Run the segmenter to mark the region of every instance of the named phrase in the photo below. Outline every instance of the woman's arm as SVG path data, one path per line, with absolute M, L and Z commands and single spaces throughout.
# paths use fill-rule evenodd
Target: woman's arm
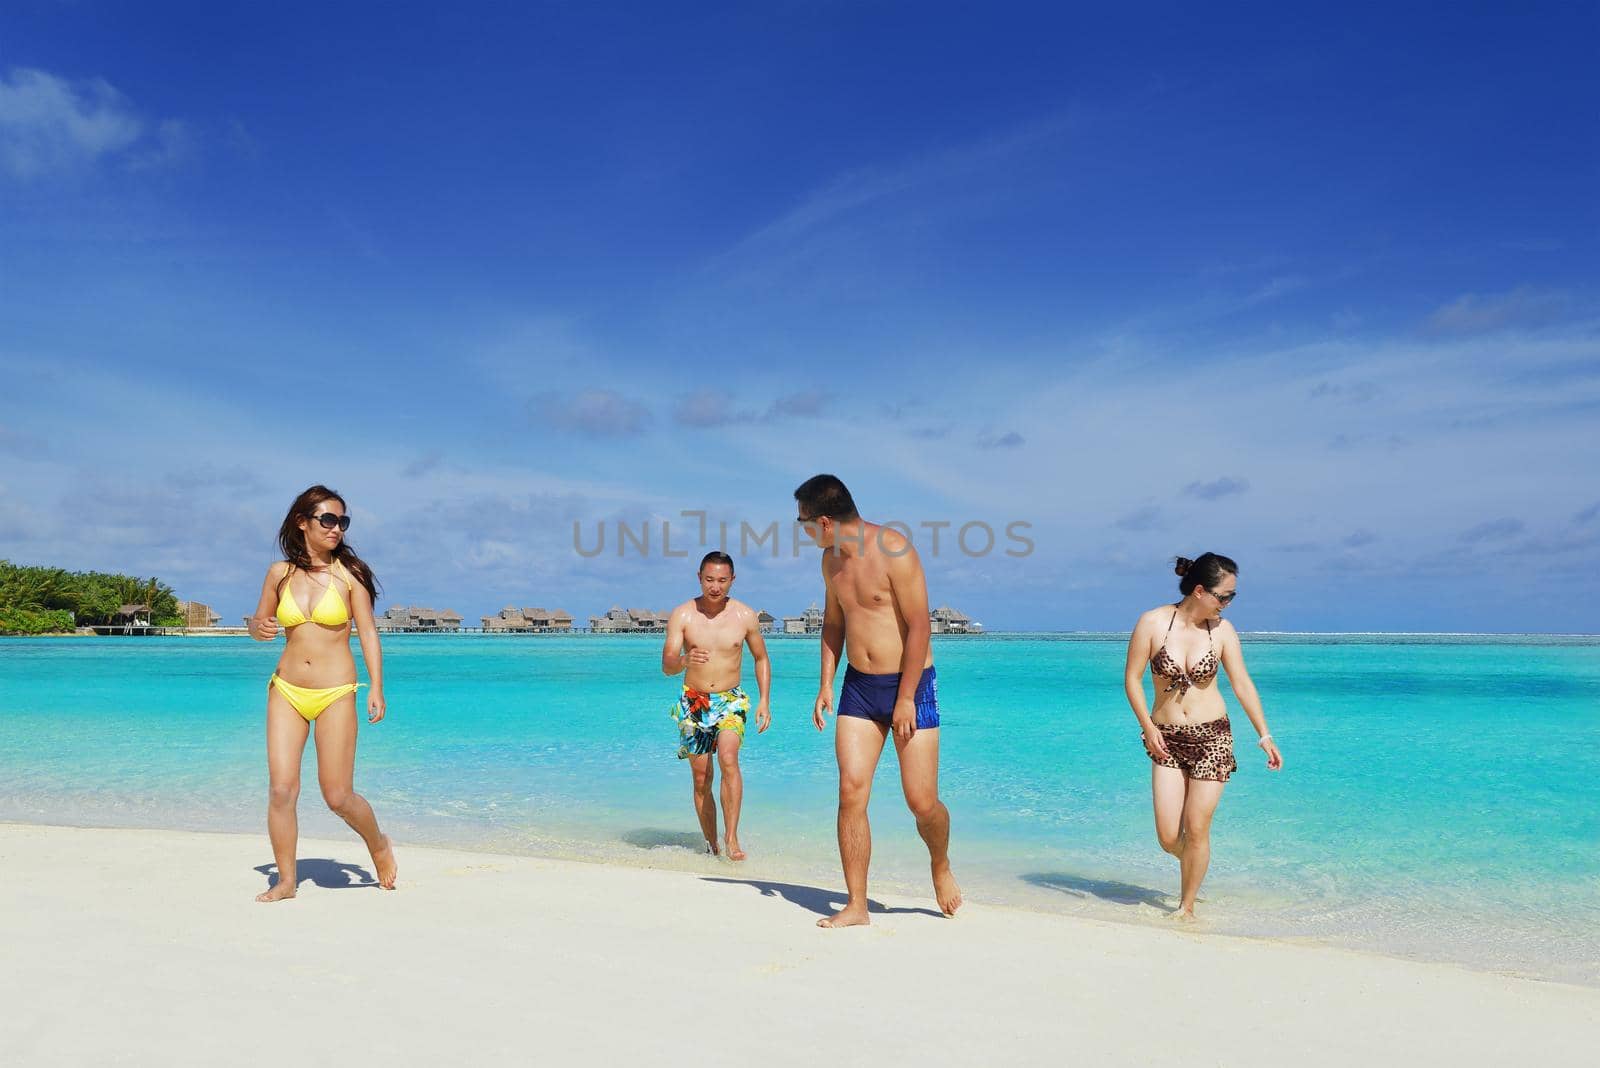
M 1125 695 L 1139 723 L 1148 746 L 1163 759 L 1167 759 L 1169 755 L 1166 749 L 1164 739 L 1154 723 L 1147 706 L 1143 683 L 1144 672 L 1149 659 L 1147 652 L 1151 639 L 1150 630 L 1152 625 L 1148 617 L 1141 617 L 1130 636 L 1125 664 L 1124 683 Z
M 279 595 L 278 588 L 289 569 L 287 562 L 279 561 L 270 566 L 266 575 L 256 610 L 247 621 L 246 628 L 251 637 L 259 641 L 271 641 L 277 636 L 279 629 L 275 616 Z
M 382 655 L 379 637 L 373 615 L 373 605 L 370 594 L 361 582 L 353 582 L 350 586 L 351 610 L 369 680 L 368 714 L 369 722 L 374 723 L 381 721 L 386 713 L 386 705 L 383 692 Z
M 1266 752 L 1269 769 L 1276 770 L 1282 766 L 1282 758 L 1269 732 L 1258 692 L 1246 669 L 1242 654 L 1242 646 L 1236 629 L 1229 623 L 1225 622 L 1222 629 L 1222 650 L 1221 661 L 1233 691 L 1260 737 L 1259 745 Z

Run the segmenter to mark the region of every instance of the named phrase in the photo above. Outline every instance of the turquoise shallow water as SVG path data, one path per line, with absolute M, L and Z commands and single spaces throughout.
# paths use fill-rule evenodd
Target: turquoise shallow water
M 1207 928 L 1223 933 L 1302 939 L 1600 985 L 1600 732 L 1593 709 L 1600 682 L 1600 639 L 1551 637 L 1246 635 L 1246 654 L 1287 764 L 1275 775 L 1246 741 L 1213 829 L 1213 866 L 1202 898 Z M 745 867 L 697 856 L 687 767 L 675 759 L 675 728 L 665 712 L 678 684 L 658 674 L 658 638 L 386 636 L 389 718 L 362 732 L 357 784 L 399 841 L 649 864 L 837 888 L 832 740 L 809 726 L 817 653 L 815 640 L 774 640 L 775 727 L 746 741 Z M 954 816 L 953 858 L 970 899 L 1138 922 L 1163 922 L 1176 888 L 1176 864 L 1155 846 L 1149 807 L 1149 766 L 1119 686 L 1124 643 L 1115 636 L 999 636 L 935 640 L 944 718 L 942 790 Z M 279 648 L 224 638 L 8 639 L 0 643 L 0 820 L 261 832 L 264 863 L 264 688 Z M 882 763 L 873 801 L 875 889 L 924 892 L 927 859 L 901 801 L 891 747 Z M 320 805 L 308 746 L 301 833 L 355 839 Z M 1240 740 L 1254 735 L 1228 695 Z

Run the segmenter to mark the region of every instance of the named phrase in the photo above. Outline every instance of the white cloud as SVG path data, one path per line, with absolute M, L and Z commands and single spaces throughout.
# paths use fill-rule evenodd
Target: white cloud
M 1504 293 L 1486 294 L 1467 293 L 1434 311 L 1427 320 L 1427 326 L 1433 332 L 1445 334 L 1465 334 L 1486 333 L 1513 326 L 1539 325 L 1555 318 L 1563 309 L 1567 301 L 1566 293 L 1543 291 L 1524 285 Z
M 118 161 L 132 169 L 164 168 L 182 160 L 191 151 L 192 137 L 187 125 L 176 119 L 150 120 L 140 115 L 127 98 L 102 78 L 68 80 L 38 69 L 16 68 L 0 78 L 0 168 L 25 181 L 82 170 L 105 161 Z

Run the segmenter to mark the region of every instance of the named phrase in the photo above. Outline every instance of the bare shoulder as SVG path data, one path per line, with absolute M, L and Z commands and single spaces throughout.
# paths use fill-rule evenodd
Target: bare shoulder
M 891 565 L 919 564 L 920 560 L 913 543 L 907 536 L 888 526 L 877 526 L 874 539 L 881 553 L 888 558 Z
M 270 564 L 267 574 L 267 581 L 272 582 L 277 582 L 282 580 L 291 571 L 291 566 L 289 562 L 284 560 L 280 560 Z
M 696 610 L 695 600 L 691 599 L 679 604 L 671 610 L 670 616 L 681 620 L 690 617 Z
M 1172 605 L 1161 605 L 1142 613 L 1136 625 L 1136 629 L 1146 629 L 1158 625 L 1164 618 L 1163 613 L 1171 610 Z
M 733 598 L 728 598 L 728 609 L 732 611 L 736 616 L 741 618 L 754 615 L 753 611 L 748 605 L 743 602 Z
M 1239 634 L 1231 621 L 1225 618 L 1218 622 L 1215 629 L 1217 635 L 1220 639 L 1238 645 L 1240 640 Z

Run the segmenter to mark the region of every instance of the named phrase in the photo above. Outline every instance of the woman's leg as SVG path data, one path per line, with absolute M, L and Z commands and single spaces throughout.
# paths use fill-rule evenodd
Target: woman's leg
M 1222 795 L 1225 783 L 1213 780 L 1191 779 L 1182 813 L 1183 848 L 1180 859 L 1182 872 L 1180 914 L 1191 918 L 1199 889 L 1209 866 L 1210 854 L 1209 833 L 1214 813 Z
M 1180 769 L 1152 763 L 1152 791 L 1156 833 L 1161 848 L 1170 854 L 1181 859 L 1182 853 L 1182 817 L 1188 781 Z
M 315 721 L 319 784 L 328 807 L 359 834 L 369 849 L 379 885 L 385 889 L 394 889 L 398 867 L 388 838 L 380 830 L 374 813 L 367 801 L 353 790 L 353 775 L 357 736 L 356 699 L 353 693 L 336 701 L 323 711 Z
M 269 773 L 268 829 L 278 873 L 278 882 L 256 898 L 264 902 L 293 898 L 297 887 L 297 867 L 296 863 L 297 829 L 296 805 L 300 786 L 300 768 L 309 725 L 293 708 L 282 694 L 269 684 L 267 706 L 267 750 Z

